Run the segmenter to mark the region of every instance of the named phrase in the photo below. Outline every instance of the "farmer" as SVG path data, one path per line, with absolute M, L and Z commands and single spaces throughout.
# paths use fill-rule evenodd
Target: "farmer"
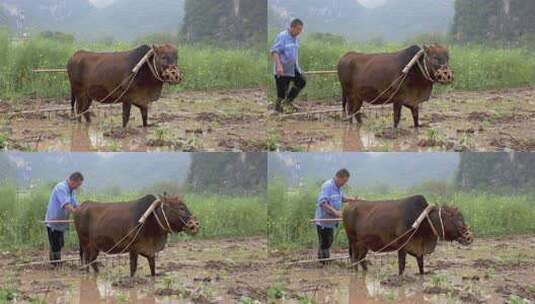
M 54 221 L 61 221 L 68 220 L 70 213 L 76 212 L 78 205 L 74 191 L 82 185 L 84 179 L 82 173 L 76 172 L 70 175 L 68 179 L 57 184 L 51 193 L 47 210 L 45 222 L 46 222 L 50 249 L 50 260 L 54 266 L 59 266 L 61 258 L 61 250 L 64 245 L 64 233 L 69 227 L 69 223 L 54 223 Z
M 292 103 L 299 93 L 306 86 L 306 81 L 299 65 L 298 57 L 299 43 L 298 37 L 303 30 L 303 22 L 299 19 L 292 20 L 288 29 L 278 34 L 271 49 L 271 57 L 274 64 L 274 72 L 277 91 L 277 100 L 274 108 L 276 112 L 283 112 L 283 103 L 290 107 L 294 111 L 298 109 Z M 289 89 L 292 82 L 293 86 Z
M 328 259 L 330 256 L 330 248 L 334 240 L 334 231 L 338 224 L 337 222 L 327 221 L 320 221 L 326 219 L 341 219 L 343 203 L 352 202 L 357 202 L 356 198 L 344 196 L 342 188 L 347 182 L 349 180 L 350 174 L 347 169 L 341 169 L 336 172 L 335 177 L 324 182 L 318 196 L 315 217 L 317 220 L 316 225 L 319 242 L 318 259 Z M 326 260 L 321 262 L 325 264 Z

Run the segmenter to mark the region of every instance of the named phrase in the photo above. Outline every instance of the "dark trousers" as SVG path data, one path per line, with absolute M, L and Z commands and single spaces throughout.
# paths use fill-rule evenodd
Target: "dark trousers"
M 47 227 L 47 229 L 49 244 L 50 252 L 49 257 L 50 255 L 50 261 L 62 260 L 61 259 L 61 250 L 64 245 L 64 232 L 51 229 L 50 227 Z M 52 262 L 53 266 L 57 266 L 61 263 L 59 262 Z
M 288 76 L 275 76 L 275 78 L 277 89 L 277 96 L 279 102 L 286 99 L 288 102 L 292 102 L 296 98 L 300 92 L 306 85 L 306 80 L 304 76 L 296 70 L 294 77 Z M 293 84 L 292 89 L 289 89 L 292 82 Z
M 318 257 L 320 259 L 326 259 L 330 258 L 330 247 L 331 247 L 334 240 L 334 228 L 328 228 L 317 225 L 317 230 L 319 242 Z

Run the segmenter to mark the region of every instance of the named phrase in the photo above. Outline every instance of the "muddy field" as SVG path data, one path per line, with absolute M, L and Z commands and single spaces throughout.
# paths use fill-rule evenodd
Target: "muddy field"
M 430 151 L 535 151 L 535 87 L 477 92 L 453 92 L 439 94 L 423 105 L 420 113 L 421 129 L 413 129 L 410 111 L 403 109 L 400 129 L 392 130 L 392 107 L 366 107 L 363 126 L 350 125 L 341 119 L 341 111 L 303 115 L 275 115 L 267 110 L 267 98 L 264 89 L 255 89 L 203 92 L 187 92 L 169 95 L 154 103 L 149 113 L 149 122 L 152 126 L 145 129 L 141 128 L 140 113 L 134 108 L 128 129 L 121 128 L 121 110 L 120 105 L 105 109 L 93 107 L 93 123 L 89 125 L 72 120 L 68 111 L 30 113 L 12 116 L 5 113 L 62 107 L 68 107 L 69 101 L 39 100 L 29 100 L 12 105 L 7 103 L 0 103 L 0 112 L 4 117 L 0 122 L 0 133 L 7 135 L 8 149 L 39 151 L 225 151 Z M 341 107 L 338 100 L 323 101 L 298 101 L 302 113 L 314 112 Z
M 393 130 L 392 106 L 378 107 L 364 106 L 364 123 L 359 127 L 342 120 L 341 112 L 322 114 L 288 116 L 278 122 L 277 127 L 282 130 L 281 140 L 283 145 L 294 149 L 310 151 L 480 151 L 500 151 L 509 149 L 517 151 L 535 151 L 535 88 L 517 88 L 479 92 L 454 92 L 439 94 L 423 105 L 420 111 L 421 128 L 414 130 L 410 111 L 404 107 L 402 111 L 402 121 L 398 130 Z M 301 101 L 297 103 L 305 113 L 342 106 L 339 100 L 323 101 Z
M 423 276 L 418 275 L 416 260 L 408 255 L 406 271 L 402 277 L 397 276 L 397 254 L 393 253 L 369 258 L 372 263 L 367 273 L 363 273 L 361 269 L 356 273 L 350 270 L 347 261 L 335 262 L 322 268 L 315 264 L 296 266 L 279 271 L 279 277 L 284 279 L 284 284 L 290 292 L 313 299 L 314 303 L 454 303 L 501 303 L 517 300 L 509 303 L 532 303 L 535 299 L 535 237 L 511 237 L 496 239 L 476 239 L 470 248 L 450 243 L 440 243 L 435 252 L 425 259 L 425 270 L 427 274 Z M 290 258 L 287 254 L 275 253 L 281 262 Z M 343 256 L 347 254 L 347 250 L 336 250 L 334 256 Z M 300 252 L 301 256 L 314 256 L 315 251 Z M 532 302 L 521 302 L 521 298 Z
M 260 127 L 266 124 L 267 99 L 264 89 L 245 89 L 239 90 L 204 92 L 185 92 L 177 94 L 169 94 L 154 103 L 149 112 L 149 128 L 141 128 L 141 116 L 138 110 L 133 106 L 129 124 L 126 130 L 122 128 L 121 104 L 110 107 L 99 108 L 92 105 L 93 120 L 90 125 L 73 120 L 70 115 L 70 110 L 49 112 L 27 113 L 6 117 L 0 121 L 0 133 L 7 133 L 9 149 L 38 151 L 200 151 L 246 150 L 247 151 L 266 150 L 266 128 Z M 68 107 L 71 101 L 43 100 L 33 99 L 12 105 L 5 103 L 0 105 L 0 113 L 53 109 L 60 107 Z
M 338 262 L 325 266 L 320 266 L 316 263 L 303 265 L 288 265 L 289 261 L 314 254 L 313 250 L 287 253 L 272 251 L 268 258 L 265 238 L 252 238 L 233 240 L 179 242 L 164 250 L 157 260 L 158 277 L 152 279 L 145 259 L 140 260 L 140 268 L 134 280 L 128 277 L 127 257 L 104 261 L 100 275 L 87 274 L 77 269 L 77 263 L 73 262 L 56 271 L 50 270 L 48 266 L 39 266 L 18 268 L 13 265 L 45 255 L 44 252 L 27 252 L 22 256 L 3 252 L 0 266 L 2 286 L 14 286 L 17 302 L 92 303 L 98 302 L 115 303 L 352 303 L 501 303 L 514 300 L 521 304 L 520 298 L 535 302 L 535 236 L 493 239 L 477 239 L 471 247 L 467 248 L 448 243 L 439 245 L 435 253 L 426 258 L 425 266 L 428 273 L 421 278 L 417 273 L 416 261 L 409 259 L 404 277 L 396 276 L 397 267 L 395 254 L 371 258 L 372 264 L 368 273 L 350 271 L 346 262 Z M 334 255 L 346 255 L 346 250 L 336 250 Z M 70 252 L 69 257 L 75 257 L 75 252 Z

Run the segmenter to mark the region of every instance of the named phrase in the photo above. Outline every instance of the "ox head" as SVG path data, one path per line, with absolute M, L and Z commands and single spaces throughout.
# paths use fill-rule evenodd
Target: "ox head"
M 430 46 L 424 45 L 424 49 L 427 59 L 425 63 L 428 69 L 433 80 L 441 84 L 448 84 L 454 82 L 454 75 L 452 71 L 449 66 L 449 52 L 448 48 L 439 44 L 434 44 Z
M 440 214 L 444 227 L 444 235 L 446 240 L 451 241 L 457 241 L 463 245 L 470 245 L 473 241 L 473 235 L 471 231 L 469 226 L 465 223 L 464 218 L 458 208 L 453 207 L 443 206 Z M 438 230 L 439 234 L 442 228 L 439 225 Z
M 163 81 L 172 84 L 180 84 L 182 81 L 182 74 L 177 64 L 178 58 L 178 52 L 176 47 L 170 44 L 166 44 L 164 45 L 153 45 L 152 48 L 155 54 L 154 61 L 155 68 L 156 68 Z
M 200 224 L 196 218 L 191 213 L 186 205 L 180 197 L 170 197 L 164 196 L 160 198 L 161 206 L 167 217 L 170 225 L 173 231 L 184 231 L 190 235 L 194 235 L 198 233 L 200 229 Z

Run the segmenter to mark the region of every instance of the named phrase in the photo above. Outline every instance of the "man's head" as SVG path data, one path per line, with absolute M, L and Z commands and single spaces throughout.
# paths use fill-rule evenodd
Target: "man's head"
M 345 185 L 349 179 L 350 175 L 349 171 L 346 169 L 344 168 L 337 171 L 335 177 L 335 182 L 338 187 L 341 187 Z
M 69 177 L 67 183 L 68 181 L 68 185 L 71 190 L 75 190 L 79 188 L 82 184 L 84 179 L 83 175 L 79 172 L 73 172 Z
M 293 19 L 290 24 L 289 32 L 292 37 L 296 37 L 300 35 L 301 34 L 303 30 L 304 24 L 302 20 L 295 18 L 297 19 Z

